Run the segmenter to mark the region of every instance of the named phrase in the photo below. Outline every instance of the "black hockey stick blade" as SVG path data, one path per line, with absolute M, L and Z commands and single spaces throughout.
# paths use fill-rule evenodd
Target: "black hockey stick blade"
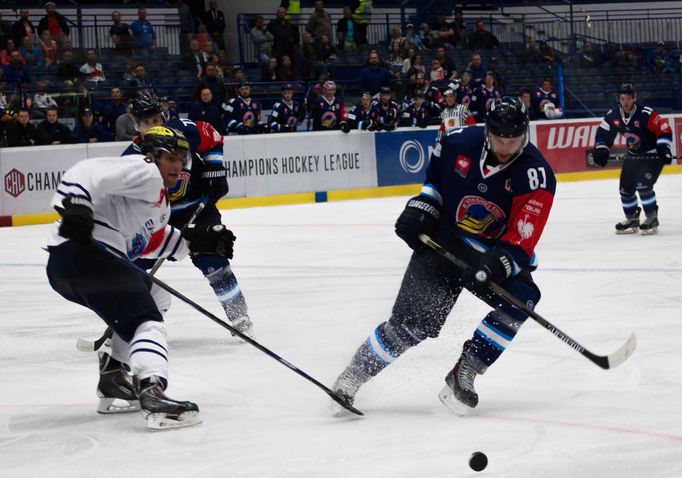
M 316 379 L 283 358 L 247 335 L 243 333 L 198 304 L 167 284 L 139 267 L 118 251 L 105 244 L 99 243 L 102 247 L 113 255 L 119 258 L 123 262 L 141 274 L 146 276 L 158 286 L 196 310 L 208 318 L 272 358 L 324 391 L 328 395 L 341 406 L 352 413 L 360 416 L 364 415 L 363 413 L 352 406 L 347 404 L 336 394 L 330 389 Z
M 550 322 L 545 319 L 533 310 L 527 308 L 525 304 L 520 301 L 506 290 L 494 282 L 489 282 L 488 287 L 492 292 L 518 309 L 530 317 L 562 341 L 595 364 L 604 369 L 608 369 L 613 368 L 621 364 L 625 361 L 633 354 L 637 344 L 636 334 L 632 333 L 625 343 L 616 351 L 606 356 L 597 355 L 585 348 Z M 462 271 L 469 269 L 469 265 L 434 241 L 427 235 L 420 234 L 420 240 L 431 248 L 454 264 Z M 504 315 L 501 310 L 496 311 Z

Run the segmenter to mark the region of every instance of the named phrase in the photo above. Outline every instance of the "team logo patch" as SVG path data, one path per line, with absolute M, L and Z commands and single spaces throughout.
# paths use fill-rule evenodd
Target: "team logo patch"
M 255 114 L 250 111 L 246 111 L 244 114 L 242 122 L 243 122 L 245 126 L 250 127 L 254 125 L 255 123 Z
M 323 127 L 328 128 L 335 126 L 337 119 L 335 112 L 331 111 L 327 111 L 322 114 L 321 119 L 321 123 Z
M 641 143 L 641 139 L 638 135 L 628 132 L 624 134 L 626 142 L 626 146 L 628 150 L 636 151 L 640 149 Z
M 287 119 L 286 123 L 290 126 L 295 126 L 297 122 L 297 120 L 295 116 L 291 116 Z
M 479 183 L 477 187 L 480 192 L 483 193 L 487 192 L 488 188 L 486 184 L 482 183 Z
M 471 158 L 462 155 L 458 155 L 455 162 L 455 167 L 457 174 L 464 178 L 466 177 L 471 166 Z
M 148 241 L 139 233 L 134 236 L 131 240 L 130 246 L 128 250 L 128 258 L 135 258 L 139 256 L 144 250 Z
M 468 232 L 490 238 L 497 238 L 503 233 L 506 222 L 506 214 L 498 205 L 479 196 L 465 196 L 459 203 L 456 214 L 457 226 Z
M 524 219 L 519 219 L 517 222 L 517 230 L 520 236 L 524 239 L 528 239 L 532 236 L 534 231 L 534 227 L 533 223 L 529 221 L 529 216 L 525 215 Z
M 178 200 L 183 198 L 187 193 L 189 189 L 189 183 L 191 176 L 190 172 L 186 170 L 182 170 L 177 181 L 176 185 L 168 189 L 169 197 L 171 202 L 174 202 Z

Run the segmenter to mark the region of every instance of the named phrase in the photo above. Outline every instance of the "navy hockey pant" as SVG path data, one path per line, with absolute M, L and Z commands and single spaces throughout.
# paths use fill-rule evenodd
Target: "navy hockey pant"
M 656 195 L 653 188 L 663 168 L 663 162 L 657 158 L 637 159 L 625 157 L 620 177 L 620 193 L 623 209 L 626 216 L 630 216 L 636 211 L 637 205 L 637 195 L 638 193 L 643 210 L 648 217 L 657 211 Z
M 50 254 L 47 266 L 47 276 L 53 289 L 68 300 L 89 308 L 107 323 L 124 341 L 129 342 L 140 324 L 147 321 L 164 321 L 150 292 L 152 284 L 150 279 L 123 262 L 125 259 L 117 258 L 94 243 L 84 244 L 73 241 L 68 241 L 49 249 Z
M 408 349 L 429 337 L 437 337 L 462 290 L 461 274 L 454 265 L 429 248 L 414 253 L 407 268 L 389 320 L 380 324 L 356 353 L 353 362 L 355 367 L 370 376 L 376 375 Z M 488 293 L 479 297 L 495 309 L 486 316 L 474 332 L 469 352 L 478 373 L 483 373 L 500 356 L 528 316 Z M 503 282 L 502 286 L 531 308 L 540 300 L 540 292 L 527 271 Z M 503 318 L 497 310 L 507 313 Z

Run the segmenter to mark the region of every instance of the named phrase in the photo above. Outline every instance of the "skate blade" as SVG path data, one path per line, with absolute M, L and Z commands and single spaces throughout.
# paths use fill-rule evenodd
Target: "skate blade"
M 97 413 L 102 414 L 108 414 L 129 413 L 139 411 L 140 407 L 138 400 L 130 400 L 111 398 L 100 398 L 97 409 Z
M 165 413 L 150 413 L 146 418 L 147 428 L 153 430 L 164 430 L 194 426 L 202 423 L 202 421 L 198 411 L 188 411 L 176 416 L 169 416 Z
M 358 417 L 356 415 L 345 408 L 335 401 L 330 399 L 328 403 L 327 408 L 329 412 L 333 417 L 338 418 L 349 418 Z
M 657 228 L 654 228 L 650 229 L 640 229 L 641 236 L 642 235 L 652 235 L 657 234 L 658 231 Z
M 471 408 L 456 399 L 452 390 L 449 386 L 445 385 L 441 390 L 438 395 L 439 399 L 444 406 L 456 414 L 460 416 L 466 416 L 471 409 Z
M 621 230 L 617 230 L 614 232 L 618 235 L 626 235 L 635 234 L 639 232 L 640 231 L 639 228 L 628 228 L 630 229 Z M 644 234 L 644 232 L 641 233 Z

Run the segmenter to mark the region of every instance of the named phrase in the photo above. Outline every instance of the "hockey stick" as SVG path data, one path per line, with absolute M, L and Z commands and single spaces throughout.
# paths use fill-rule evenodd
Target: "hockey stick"
M 255 347 L 305 379 L 312 383 L 322 390 L 341 406 L 351 412 L 357 415 L 363 415 L 363 413 L 350 405 L 346 404 L 341 398 L 330 389 L 317 380 L 250 337 L 229 324 L 159 279 L 151 275 L 139 267 L 118 251 L 105 244 L 100 243 L 101 247 L 106 250 L 126 264 L 131 268 L 146 276 L 154 283 L 178 299 L 184 302 L 205 316 L 251 345 Z
M 491 291 L 530 317 L 562 341 L 592 362 L 604 369 L 608 369 L 613 368 L 621 364 L 631 356 L 637 345 L 637 339 L 633 332 L 620 348 L 611 354 L 606 356 L 602 356 L 592 353 L 533 310 L 530 309 L 510 293 L 494 282 L 489 282 L 487 286 Z M 457 266 L 460 270 L 465 271 L 469 269 L 469 265 L 445 249 L 425 234 L 420 234 L 420 240 L 441 255 Z M 499 314 L 507 315 L 498 310 Z
M 80 336 L 77 337 L 76 349 L 82 352 L 94 352 L 99 350 L 104 344 L 106 340 L 112 337 L 114 331 L 108 326 L 102 336 L 94 341 L 89 340 Z M 192 224 L 203 210 L 205 208 L 208 197 L 204 196 L 193 213 L 188 222 L 188 224 Z M 149 273 L 150 275 L 154 275 L 165 261 L 165 257 L 157 259 Z

